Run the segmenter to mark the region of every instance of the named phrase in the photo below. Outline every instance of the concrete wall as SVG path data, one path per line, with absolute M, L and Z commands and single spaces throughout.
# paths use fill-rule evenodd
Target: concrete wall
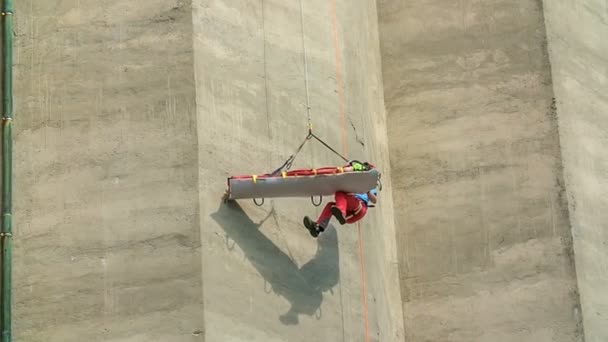
M 384 189 L 380 203 L 359 226 L 333 227 L 316 240 L 302 227 L 302 216 L 320 213 L 307 199 L 271 199 L 258 209 L 249 200 L 222 206 L 220 200 L 228 175 L 268 172 L 282 164 L 307 134 L 299 0 L 221 1 L 73 1 L 21 1 L 17 3 L 15 181 L 15 341 L 340 341 L 361 341 L 367 333 L 372 341 L 398 341 L 404 337 L 400 299 L 385 117 L 380 69 L 375 1 L 304 1 L 305 40 L 308 51 L 312 115 L 315 133 L 349 157 L 373 160 L 384 172 Z M 342 161 L 318 143 L 311 140 L 292 167 L 339 165 Z
M 461 1 L 457 2 L 379 0 L 380 26 L 385 97 L 388 115 L 390 147 L 400 256 L 402 293 L 407 341 L 508 341 L 563 342 L 582 341 L 567 205 L 562 178 L 557 122 L 552 102 L 553 95 L 549 62 L 545 47 L 545 35 L 542 6 L 538 1 L 526 0 Z
M 14 323 L 16 341 L 362 341 L 368 334 L 370 341 L 583 341 L 583 333 L 576 279 L 580 288 L 586 341 L 604 341 L 608 335 L 606 229 L 607 143 L 606 61 L 607 7 L 598 1 L 545 0 L 548 40 L 539 0 L 465 2 L 382 0 L 378 2 L 361 0 L 305 0 L 303 17 L 310 86 L 311 118 L 315 133 L 350 158 L 370 160 L 382 168 L 384 188 L 379 203 L 359 226 L 333 226 L 318 239 L 311 238 L 302 226 L 302 216 L 320 213 L 307 199 L 275 199 L 258 208 L 248 201 L 224 205 L 219 201 L 229 175 L 268 172 L 281 165 L 307 134 L 300 0 L 40 1 L 23 0 L 16 3 L 15 96 L 15 210 Z M 335 165 L 342 161 L 312 140 L 299 156 L 293 168 Z M 573 230 L 577 273 L 574 269 L 570 223 Z M 547 39 L 553 71 L 546 50 Z
M 340 32 L 345 41 L 343 62 L 345 73 L 347 123 L 349 143 L 348 157 L 353 158 L 360 158 L 374 162 L 382 171 L 383 190 L 380 194 L 380 203 L 359 226 L 365 263 L 367 298 L 369 309 L 370 341 L 403 341 L 404 337 L 403 316 L 399 283 L 399 272 L 394 215 L 392 173 L 390 167 L 386 112 L 384 104 L 384 97 L 378 29 L 378 19 L 376 1 L 350 1 L 339 1 L 337 10 L 339 18 L 343 18 L 339 26 Z M 356 3 L 361 6 L 351 6 Z
M 307 120 L 300 1 L 267 0 L 238 2 L 218 1 L 195 2 L 194 17 L 199 142 L 201 222 L 204 254 L 203 270 L 207 334 L 210 341 L 244 340 L 257 341 L 360 341 L 365 339 L 365 305 L 363 301 L 358 234 L 357 226 L 336 226 L 316 240 L 311 238 L 301 224 L 304 215 L 317 216 L 321 208 L 314 208 L 308 199 L 275 199 L 258 208 L 250 200 L 224 206 L 219 202 L 228 175 L 269 172 L 282 164 L 307 135 Z M 389 168 L 383 105 L 375 9 L 375 3 L 366 1 L 338 1 L 332 10 L 333 1 L 304 1 L 304 33 L 310 85 L 311 117 L 315 133 L 342 153 L 354 158 L 373 158 L 384 171 Z M 362 224 L 370 340 L 399 340 L 403 338 L 401 307 L 395 299 L 399 294 L 389 180 L 381 205 Z M 293 168 L 318 167 L 343 163 L 338 157 L 314 140 L 309 142 L 294 163 Z
M 184 1 L 27 1 L 16 1 L 15 100 L 15 186 L 14 325 L 16 341 L 202 341 L 203 318 L 199 227 L 196 117 L 190 6 Z
M 566 188 L 568 195 L 576 264 L 584 322 L 586 342 L 608 341 L 608 250 L 608 132 L 608 3 L 604 1 L 583 0 L 574 2 L 570 1 L 552 0 L 545 2 L 548 43 L 551 58 L 557 110 L 559 123 Z

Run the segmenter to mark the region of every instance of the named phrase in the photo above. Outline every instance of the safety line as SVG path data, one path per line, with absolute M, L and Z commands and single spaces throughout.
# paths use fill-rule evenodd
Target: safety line
M 336 72 L 336 76 L 341 117 L 342 121 L 342 131 L 343 153 L 346 157 L 348 151 L 346 136 L 346 132 L 345 125 L 346 127 L 345 112 L 345 103 L 343 91 L 343 86 L 341 68 L 341 62 L 339 48 L 338 35 L 337 20 L 335 0 L 331 0 L 331 7 L 333 27 L 334 42 L 335 54 Z
M 308 128 L 310 134 L 312 131 L 312 125 L 310 108 L 309 89 L 308 72 L 307 61 L 307 57 L 305 43 L 304 19 L 304 14 L 303 0 L 300 0 L 301 27 L 302 39 L 302 51 L 304 67 L 305 75 L 305 82 L 306 100 L 306 104 L 308 119 Z
M 366 277 L 364 263 L 364 252 L 362 235 L 360 222 L 358 224 L 359 247 L 360 261 L 361 273 L 362 281 L 363 301 L 364 305 L 365 325 L 366 342 L 369 342 L 369 327 L 368 308 L 367 299 L 366 280 L 365 282 Z
M 268 141 L 273 141 L 273 139 L 270 121 L 270 105 L 269 92 L 267 60 L 267 32 L 266 28 L 265 7 L 265 0 L 261 0 L 262 23 L 263 41 L 263 57 L 264 79 L 265 102 L 267 123 L 267 131 Z M 273 153 L 267 155 L 267 164 L 270 165 L 273 163 Z
M 345 115 L 345 103 L 343 89 L 341 69 L 341 65 L 338 41 L 338 32 L 335 0 L 331 0 L 331 10 L 333 26 L 334 42 L 336 66 L 336 75 L 338 90 L 339 101 L 342 124 L 342 136 L 344 151 L 343 155 L 347 156 L 346 124 Z M 362 291 L 364 308 L 365 328 L 365 341 L 369 342 L 369 324 L 368 311 L 365 270 L 364 263 L 363 245 L 360 222 L 358 225 L 359 249 L 362 284 Z
M 315 135 L 311 133 L 310 136 L 314 138 L 330 150 L 342 159 L 347 163 L 349 163 L 349 162 L 348 158 L 347 158 L 336 151 L 330 146 L 321 139 L 319 138 Z
M 269 94 L 267 64 L 267 42 L 265 22 L 265 1 L 261 0 L 262 20 L 263 42 L 263 59 L 264 75 L 265 97 L 267 124 L 268 132 L 270 140 L 272 140 L 270 128 L 270 115 Z

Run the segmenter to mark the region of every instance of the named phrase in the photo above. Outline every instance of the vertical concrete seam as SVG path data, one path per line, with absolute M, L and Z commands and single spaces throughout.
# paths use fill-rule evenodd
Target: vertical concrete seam
M 574 250 L 574 238 L 573 225 L 570 211 L 572 207 L 570 204 L 568 187 L 565 179 L 566 177 L 564 165 L 564 157 L 561 142 L 561 129 L 559 119 L 558 101 L 556 97 L 555 84 L 553 80 L 553 72 L 554 74 L 552 55 L 549 45 L 549 38 L 548 21 L 545 15 L 545 0 L 537 0 L 540 13 L 542 17 L 544 39 L 545 43 L 542 48 L 549 66 L 549 81 L 551 84 L 551 93 L 552 103 L 549 110 L 557 132 L 556 140 L 558 150 L 556 170 L 557 174 L 556 184 L 558 191 L 558 200 L 566 206 L 567 221 L 569 226 L 569 237 L 567 254 L 570 260 L 575 279 L 575 288 L 574 290 L 575 302 L 579 304 L 577 308 L 580 318 L 576 323 L 577 329 L 581 337 L 581 341 L 585 341 L 584 320 L 582 306 L 579 289 L 579 278 L 577 274 L 575 251 Z
M 392 174 L 390 146 L 390 139 L 388 129 L 388 110 L 386 106 L 386 102 L 384 88 L 384 80 L 382 50 L 382 43 L 380 33 L 380 23 L 379 4 L 377 0 L 373 0 L 375 18 L 371 18 L 376 21 L 377 27 L 376 32 L 374 37 L 377 43 L 377 49 L 376 62 L 379 69 L 378 78 L 378 96 L 381 106 L 379 115 L 383 115 L 383 128 L 382 133 L 386 138 L 386 155 L 388 164 L 384 173 L 385 183 L 388 179 L 389 187 L 383 191 L 390 191 L 390 196 L 392 209 L 395 210 L 395 203 L 392 185 Z M 404 329 L 392 329 L 391 334 L 398 334 L 402 331 L 405 336 L 405 312 L 402 291 L 403 285 L 401 281 L 405 276 L 400 265 L 399 249 L 399 245 L 397 237 L 397 220 L 394 214 L 391 217 L 393 228 L 393 252 L 390 256 L 390 264 L 396 271 L 399 298 L 398 315 L 400 311 L 401 320 L 400 324 Z M 394 316 L 389 314 L 391 319 Z

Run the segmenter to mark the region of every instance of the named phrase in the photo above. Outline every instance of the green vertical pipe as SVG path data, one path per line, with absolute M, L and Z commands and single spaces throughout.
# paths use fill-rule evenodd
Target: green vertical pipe
M 2 342 L 12 342 L 11 318 L 12 288 L 12 247 L 11 243 L 12 233 L 12 129 L 13 107 L 12 75 L 13 39 L 13 0 L 4 0 L 2 9 L 3 27 L 3 110 L 2 135 L 3 142 L 2 157 L 2 228 L 0 233 L 2 252 L 1 277 L 2 275 L 1 304 Z

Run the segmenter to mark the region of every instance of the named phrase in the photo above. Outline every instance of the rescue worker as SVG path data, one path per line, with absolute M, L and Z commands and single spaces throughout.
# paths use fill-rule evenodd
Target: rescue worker
M 318 235 L 326 229 L 333 215 L 341 225 L 354 223 L 361 220 L 366 214 L 371 202 L 373 204 L 377 203 L 378 190 L 377 187 L 365 193 L 348 193 L 340 191 L 335 193 L 335 202 L 330 202 L 326 205 L 316 221 L 314 221 L 306 215 L 303 220 L 304 225 L 313 237 L 318 237 Z M 370 165 L 355 162 L 344 168 L 344 172 L 353 171 L 362 171 L 367 170 Z

